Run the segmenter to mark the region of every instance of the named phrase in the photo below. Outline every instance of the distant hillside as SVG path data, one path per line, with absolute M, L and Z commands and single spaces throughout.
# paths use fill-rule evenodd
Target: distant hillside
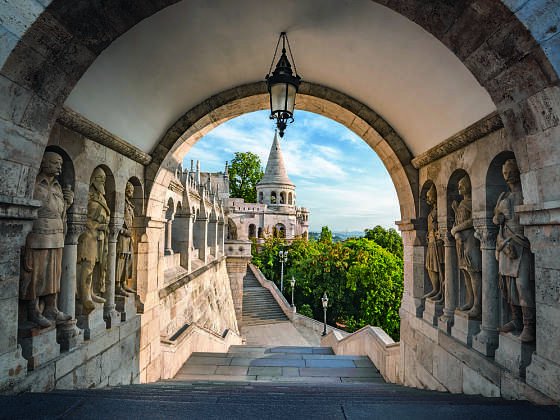
M 346 231 L 342 232 L 338 231 L 334 231 L 333 234 L 333 241 L 336 242 L 341 242 L 349 238 L 354 238 L 363 237 L 364 235 L 364 231 Z M 318 240 L 320 236 L 320 232 L 309 232 L 309 239 L 313 239 Z

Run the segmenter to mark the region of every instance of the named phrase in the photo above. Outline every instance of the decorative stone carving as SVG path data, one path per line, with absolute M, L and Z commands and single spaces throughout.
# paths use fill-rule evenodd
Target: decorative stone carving
M 86 229 L 79 239 L 77 260 L 78 264 L 77 281 L 79 290 L 78 294 L 82 309 L 82 314 L 86 315 L 95 309 L 95 303 L 104 303 L 105 299 L 100 296 L 105 290 L 105 281 L 107 264 L 108 242 L 108 225 L 110 218 L 110 211 L 105 198 L 105 182 L 106 176 L 104 171 L 98 167 L 93 171 L 88 198 Z
M 515 159 L 509 159 L 503 166 L 503 175 L 511 191 L 502 193 L 498 199 L 494 212 L 493 222 L 499 226 L 499 230 L 496 245 L 496 257 L 498 261 L 500 278 L 499 285 L 503 296 L 511 306 L 512 316 L 510 321 L 499 328 L 500 332 L 508 333 L 522 330 L 520 337 L 521 342 L 526 343 L 533 342 L 535 338 L 535 289 L 534 280 L 533 257 L 531 253 L 529 240 L 525 237 L 523 227 L 519 222 L 519 216 L 515 212 L 515 207 L 523 204 L 523 198 L 520 179 L 520 173 Z
M 428 272 L 432 286 L 432 291 L 424 296 L 424 298 L 432 300 L 440 304 L 444 304 L 445 296 L 444 271 L 444 257 L 443 242 L 439 236 L 438 231 L 437 200 L 437 192 L 433 185 L 427 193 L 426 200 L 428 205 L 432 206 L 432 209 L 428 215 L 428 229 L 426 237 L 427 247 L 428 247 L 425 260 L 425 266 Z
M 131 202 L 134 192 L 134 186 L 128 181 L 126 185 L 125 195 L 124 218 L 123 223 L 118 235 L 117 244 L 117 265 L 115 285 L 115 294 L 121 296 L 129 296 L 130 293 L 135 293 L 137 292 L 128 285 L 128 281 L 132 278 L 133 270 L 133 230 L 134 206 Z
M 459 181 L 458 186 L 459 194 L 463 196 L 463 200 L 459 203 L 453 200 L 452 208 L 455 213 L 455 222 L 451 232 L 455 237 L 459 268 L 464 275 L 466 292 L 466 303 L 457 309 L 464 312 L 471 318 L 476 319 L 481 319 L 482 311 L 482 281 L 481 277 L 482 263 L 482 258 L 480 250 L 480 244 L 478 240 L 475 236 L 475 230 L 473 226 L 472 213 L 472 206 L 471 185 L 469 177 L 465 176 Z
M 66 226 L 66 211 L 73 202 L 74 195 L 69 186 L 62 188 L 56 178 L 61 173 L 63 160 L 59 154 L 48 152 L 43 155 L 40 172 L 36 179 L 34 190 L 34 199 L 39 200 L 42 204 L 38 211 L 38 217 L 33 223 L 32 230 L 27 237 L 23 254 L 20 287 L 20 298 L 27 304 L 27 319 L 42 328 L 47 328 L 70 320 L 71 316 L 60 311 L 57 306 L 57 295 L 60 291 L 60 283 L 62 268 L 62 259 Z M 41 313 L 39 302 L 41 298 L 44 308 Z

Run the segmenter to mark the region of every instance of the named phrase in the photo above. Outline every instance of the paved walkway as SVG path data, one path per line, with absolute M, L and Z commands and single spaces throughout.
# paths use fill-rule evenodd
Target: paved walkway
M 194 381 L 221 381 L 327 383 L 360 382 L 385 383 L 382 376 L 367 356 L 336 356 L 330 347 L 312 347 L 276 346 L 272 347 L 256 346 L 231 346 L 228 353 L 193 353 L 174 378 L 173 381 L 189 382 Z
M 299 328 L 289 321 L 268 324 L 242 325 L 240 329 L 242 337 L 246 340 L 246 344 L 252 346 L 320 346 L 320 334 L 313 331 L 308 331 L 302 327 Z

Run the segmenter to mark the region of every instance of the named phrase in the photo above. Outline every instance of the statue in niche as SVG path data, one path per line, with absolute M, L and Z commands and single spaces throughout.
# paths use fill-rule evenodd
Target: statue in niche
M 472 217 L 472 200 L 471 185 L 469 177 L 465 176 L 458 182 L 458 189 L 459 193 L 463 198 L 460 203 L 453 201 L 452 208 L 455 214 L 455 222 L 451 231 L 455 238 L 457 251 L 459 268 L 464 275 L 466 292 L 466 303 L 457 309 L 461 311 L 466 312 L 469 317 L 480 319 L 482 312 L 482 279 L 481 275 L 482 267 L 482 258 L 480 250 L 480 244 L 478 240 L 475 236 Z
M 432 291 L 425 295 L 424 298 L 432 300 L 439 304 L 443 304 L 445 297 L 444 270 L 444 257 L 443 242 L 439 236 L 438 227 L 437 204 L 437 192 L 433 184 L 426 196 L 426 201 L 428 205 L 432 206 L 432 209 L 428 215 L 428 231 L 426 237 L 428 247 L 425 262 L 425 266 L 428 272 L 430 280 L 432 284 Z
M 133 232 L 132 230 L 134 214 L 134 206 L 131 202 L 134 192 L 134 187 L 132 183 L 127 182 L 125 192 L 125 197 L 124 218 L 123 225 L 119 233 L 117 243 L 117 275 L 115 287 L 115 294 L 121 296 L 129 296 L 130 293 L 136 293 L 136 291 L 128 286 L 128 280 L 132 278 L 133 252 Z
M 38 212 L 38 217 L 33 223 L 32 230 L 27 237 L 25 247 L 23 251 L 21 279 L 20 284 L 20 299 L 27 302 L 27 319 L 42 328 L 46 328 L 70 320 L 71 316 L 60 311 L 57 306 L 57 295 L 60 291 L 60 283 L 62 268 L 62 259 L 66 227 L 66 211 L 72 205 L 74 196 L 69 186 L 62 189 L 56 177 L 61 174 L 63 160 L 60 155 L 52 152 L 46 152 L 43 157 L 39 173 L 35 181 L 33 198 L 42 202 Z M 44 311 L 40 311 L 40 298 L 44 304 Z
M 511 159 L 505 162 L 502 169 L 504 177 L 509 187 L 510 191 L 502 193 L 498 199 L 494 212 L 493 222 L 499 226 L 499 231 L 496 246 L 496 256 L 499 266 L 499 285 L 503 296 L 511 306 L 512 317 L 510 321 L 498 329 L 502 332 L 516 332 L 521 331 L 520 340 L 527 343 L 535 341 L 535 298 L 533 260 L 529 241 L 524 235 L 524 231 L 514 210 L 515 206 L 523 204 L 523 198 L 520 179 L 520 173 L 515 160 Z
M 105 280 L 107 264 L 108 240 L 108 226 L 110 219 L 110 211 L 105 198 L 105 186 L 106 174 L 99 166 L 93 172 L 88 197 L 86 229 L 79 239 L 78 246 L 78 268 L 77 272 L 79 295 L 83 315 L 88 315 L 95 307 L 94 302 L 104 303 L 105 299 L 98 295 L 105 293 Z

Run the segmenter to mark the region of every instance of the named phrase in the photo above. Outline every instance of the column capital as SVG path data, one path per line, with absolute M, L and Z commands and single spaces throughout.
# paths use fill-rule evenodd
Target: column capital
M 446 229 L 448 228 L 442 228 L 438 230 L 439 236 L 443 241 L 445 247 L 454 247 L 455 245 L 455 239 L 453 235 Z
M 496 242 L 498 231 L 497 225 L 492 226 L 488 225 L 486 226 L 475 226 L 475 237 L 480 241 L 482 250 L 486 249 L 487 250 L 494 250 L 496 247 Z
M 67 232 L 65 238 L 65 245 L 77 245 L 79 237 L 86 229 L 86 225 L 87 215 L 79 213 L 67 213 Z
M 123 224 L 123 219 L 119 218 L 113 218 L 109 224 L 108 228 L 109 232 L 109 236 L 108 241 L 111 243 L 116 243 L 117 241 L 118 235 L 120 232 L 122 228 Z

